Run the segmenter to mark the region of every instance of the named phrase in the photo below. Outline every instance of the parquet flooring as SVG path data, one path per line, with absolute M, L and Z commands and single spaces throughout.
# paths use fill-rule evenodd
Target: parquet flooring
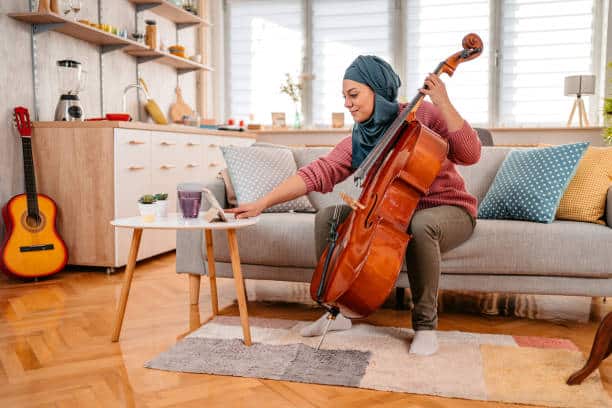
M 0 407 L 242 407 L 360 407 L 365 406 L 408 407 L 490 407 L 511 405 L 358 389 L 255 379 L 165 372 L 143 368 L 143 363 L 176 342 L 177 338 L 210 314 L 207 280 L 203 278 L 199 307 L 189 307 L 188 276 L 174 274 L 174 254 L 168 254 L 137 264 L 120 341 L 112 344 L 110 338 L 115 307 L 119 297 L 123 273 L 108 276 L 101 270 L 70 270 L 36 283 L 23 283 L 0 277 Z M 567 322 L 558 323 L 503 317 L 485 317 L 472 314 L 444 312 L 440 317 L 440 329 L 570 338 L 585 353 L 589 352 L 597 326 L 596 320 L 588 323 Z M 320 311 L 307 304 L 249 301 L 249 311 L 252 316 L 309 319 L 317 318 Z M 376 324 L 408 326 L 410 312 L 382 309 L 367 320 Z M 233 281 L 219 278 L 221 314 L 237 315 Z M 612 394 L 612 359 L 604 362 L 600 370 L 607 391 Z M 269 286 L 290 294 L 296 284 L 273 283 Z M 609 303 L 594 305 L 598 316 L 610 308 Z M 246 284 L 250 293 L 262 284 Z

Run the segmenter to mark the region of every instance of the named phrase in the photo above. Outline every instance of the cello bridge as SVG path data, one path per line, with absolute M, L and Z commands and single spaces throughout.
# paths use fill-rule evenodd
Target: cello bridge
M 366 206 L 361 203 L 357 200 L 353 199 L 352 197 L 347 194 L 343 192 L 338 193 L 344 202 L 345 201 L 353 210 L 361 209 L 362 210 L 366 208 Z

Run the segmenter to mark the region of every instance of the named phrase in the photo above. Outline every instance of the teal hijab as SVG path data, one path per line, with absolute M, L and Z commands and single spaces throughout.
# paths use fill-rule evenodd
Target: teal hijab
M 345 71 L 344 78 L 368 85 L 375 93 L 374 111 L 372 115 L 367 121 L 354 124 L 352 132 L 352 166 L 353 170 L 357 169 L 397 116 L 399 109 L 397 98 L 398 88 L 402 85 L 399 77 L 394 71 L 390 64 L 378 57 L 366 55 L 357 57 Z

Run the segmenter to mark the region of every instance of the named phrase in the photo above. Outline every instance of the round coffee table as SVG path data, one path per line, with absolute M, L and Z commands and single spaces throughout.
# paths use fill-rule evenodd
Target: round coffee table
M 258 217 L 237 220 L 231 217 L 227 222 L 208 222 L 201 218 L 187 219 L 176 213 L 171 213 L 166 217 L 157 217 L 153 222 L 143 222 L 141 216 L 116 219 L 110 222 L 116 228 L 129 228 L 133 230 L 130 250 L 126 267 L 123 286 L 115 318 L 113 333 L 111 339 L 114 342 L 118 341 L 120 334 L 141 239 L 143 229 L 200 229 L 204 231 L 207 249 L 208 267 L 210 282 L 212 313 L 212 318 L 218 314 L 218 303 L 212 234 L 212 230 L 225 230 L 227 234 L 232 268 L 238 302 L 244 342 L 247 346 L 251 346 L 251 339 L 244 283 L 241 270 L 236 230 L 254 225 L 259 221 Z M 192 305 L 198 304 L 201 275 L 190 274 L 190 301 Z

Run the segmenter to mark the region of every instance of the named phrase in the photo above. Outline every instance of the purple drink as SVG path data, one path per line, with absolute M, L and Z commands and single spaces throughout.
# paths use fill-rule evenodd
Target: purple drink
M 202 196 L 202 191 L 180 191 L 179 189 L 178 194 L 179 205 L 182 214 L 184 218 L 197 218 L 201 204 Z

